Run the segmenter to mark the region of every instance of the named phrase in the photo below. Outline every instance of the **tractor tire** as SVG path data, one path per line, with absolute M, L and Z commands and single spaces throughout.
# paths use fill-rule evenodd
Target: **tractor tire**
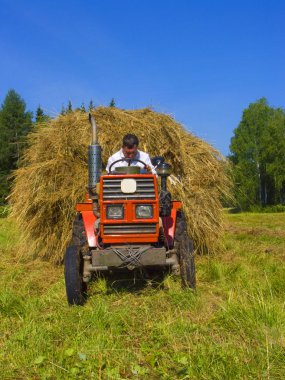
M 67 248 L 65 256 L 65 267 L 64 271 L 65 277 L 66 292 L 67 298 L 69 305 L 82 305 L 85 303 L 86 299 L 87 286 L 85 282 L 83 282 L 83 262 L 82 249 L 86 243 L 85 231 L 83 222 L 81 214 L 78 214 L 74 222 L 73 227 L 72 244 Z
M 176 227 L 174 240 L 180 266 L 181 285 L 185 288 L 189 288 L 196 289 L 196 279 L 195 262 L 193 246 L 192 242 L 187 232 L 187 226 L 185 216 L 180 210 L 177 214 Z

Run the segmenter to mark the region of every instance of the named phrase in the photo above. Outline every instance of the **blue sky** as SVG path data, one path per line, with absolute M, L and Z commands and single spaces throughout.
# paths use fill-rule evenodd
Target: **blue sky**
M 261 97 L 266 97 L 272 106 L 285 108 L 285 2 L 280 0 L 262 1 L 249 1 L 139 0 L 118 0 L 46 1 L 18 0 L 10 1 L 0 0 L 0 102 L 2 103 L 8 90 L 13 87 L 26 101 L 28 109 L 34 111 L 39 104 L 51 116 L 57 115 L 70 98 L 73 106 L 80 106 L 83 101 L 87 105 L 92 98 L 96 105 L 107 105 L 113 97 L 119 108 L 132 109 L 150 106 L 160 112 L 171 114 L 189 130 L 218 148 L 224 154 L 228 154 L 230 139 L 241 118 L 243 109 Z

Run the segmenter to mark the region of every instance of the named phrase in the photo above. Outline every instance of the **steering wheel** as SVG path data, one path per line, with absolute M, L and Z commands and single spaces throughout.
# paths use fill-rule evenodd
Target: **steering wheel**
M 144 162 L 138 159 L 132 158 L 123 158 L 118 160 L 117 160 L 112 163 L 109 168 L 109 174 L 111 173 L 111 169 L 113 166 L 115 164 L 122 161 L 126 161 L 128 162 L 128 166 L 130 166 L 131 162 L 135 161 L 138 162 L 142 163 L 146 169 L 147 165 L 145 162 Z

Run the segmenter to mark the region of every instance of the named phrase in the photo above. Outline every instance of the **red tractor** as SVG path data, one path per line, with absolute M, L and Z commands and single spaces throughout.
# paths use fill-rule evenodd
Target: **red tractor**
M 167 178 L 171 172 L 171 168 L 161 156 L 153 159 L 157 174 L 162 179 L 159 187 L 157 176 L 149 173 L 137 166 L 131 166 L 133 159 L 126 159 L 127 166 L 112 169 L 116 161 L 111 165 L 107 174 L 101 175 L 101 148 L 97 141 L 97 131 L 94 116 L 88 115 L 92 126 L 92 141 L 88 153 L 89 177 L 89 190 L 84 203 L 78 203 L 76 207 L 77 213 L 73 226 L 72 242 L 67 248 L 65 256 L 65 278 L 67 298 L 70 305 L 81 305 L 85 302 L 87 293 L 87 284 L 91 279 L 93 274 L 116 272 L 127 270 L 132 271 L 139 269 L 169 269 L 175 274 L 180 274 L 183 287 L 188 287 L 195 289 L 196 279 L 193 246 L 187 232 L 186 220 L 182 211 L 182 202 L 171 200 L 171 195 L 167 188 Z

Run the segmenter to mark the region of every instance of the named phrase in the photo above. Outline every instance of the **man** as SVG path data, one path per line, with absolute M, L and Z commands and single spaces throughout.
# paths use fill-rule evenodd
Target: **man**
M 117 163 L 112 166 L 111 170 L 114 171 L 116 167 L 128 166 L 128 162 L 125 158 L 131 158 L 135 160 L 129 165 L 134 166 L 138 166 L 147 170 L 147 172 L 152 173 L 156 175 L 155 169 L 151 162 L 150 158 L 148 154 L 137 149 L 139 144 L 138 137 L 132 134 L 126 134 L 123 138 L 122 148 L 117 152 L 110 157 L 109 157 L 107 165 L 106 170 L 109 174 L 109 169 L 112 163 L 118 160 L 122 159 L 123 160 Z M 94 224 L 95 233 L 97 236 L 99 232 L 100 218 L 97 218 Z M 136 161 L 136 159 L 141 161 L 145 163 L 145 165 L 140 162 Z
M 123 141 L 122 148 L 117 152 L 110 157 L 109 157 L 106 169 L 109 173 L 109 168 L 112 163 L 120 159 L 123 160 L 113 165 L 111 170 L 114 171 L 116 167 L 128 166 L 128 161 L 123 159 L 130 158 L 134 159 L 130 165 L 133 166 L 138 166 L 146 169 L 150 173 L 156 174 L 155 169 L 151 162 L 150 158 L 148 154 L 137 149 L 139 144 L 138 136 L 132 134 L 128 134 L 123 137 Z M 147 165 L 145 166 L 140 162 L 136 161 L 136 159 L 142 161 Z

